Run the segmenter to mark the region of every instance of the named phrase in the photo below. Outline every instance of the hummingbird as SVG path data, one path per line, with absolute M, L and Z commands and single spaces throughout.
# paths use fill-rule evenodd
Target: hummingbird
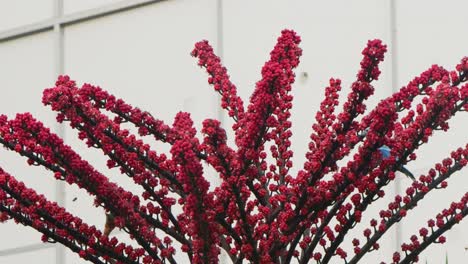
M 115 227 L 115 218 L 113 214 L 111 213 L 106 213 L 106 220 L 104 228 L 104 236 L 109 236 L 112 231 Z

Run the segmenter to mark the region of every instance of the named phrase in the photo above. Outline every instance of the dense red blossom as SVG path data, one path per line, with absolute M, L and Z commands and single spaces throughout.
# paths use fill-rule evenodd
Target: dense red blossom
M 102 256 L 97 256 L 94 252 L 102 252 L 111 257 L 124 263 L 138 263 L 137 259 L 142 259 L 147 256 L 144 250 L 136 249 L 132 248 L 123 243 L 119 243 L 115 237 L 110 238 L 106 236 L 94 226 L 90 226 L 85 223 L 79 218 L 70 214 L 63 208 L 59 206 L 54 202 L 48 201 L 43 195 L 39 195 L 33 190 L 26 187 L 24 183 L 18 181 L 0 168 L 0 197 L 3 202 L 0 205 L 1 210 L 20 223 L 30 226 L 43 234 L 43 241 L 56 241 L 61 243 L 78 253 L 82 258 L 100 263 L 104 263 Z M 118 249 L 120 248 L 129 248 L 125 252 Z M 154 259 L 150 263 L 161 263 Z
M 261 76 L 246 107 L 219 58 L 207 41 L 198 42 L 191 53 L 209 75 L 208 82 L 221 96 L 221 106 L 233 120 L 234 143 L 229 145 L 228 133 L 219 120 L 208 119 L 201 123 L 200 138 L 189 113 L 179 112 L 170 125 L 96 86 L 85 84 L 80 87 L 67 76 L 60 76 L 54 86 L 45 90 L 42 101 L 57 113 L 57 121 L 68 123 L 88 146 L 100 149 L 106 157 L 108 169 L 117 169 L 141 188 L 141 195 L 134 194 L 112 182 L 105 175 L 94 168 L 28 112 L 12 119 L 0 114 L 0 144 L 26 158 L 29 165 L 42 166 L 52 172 L 50 176 L 86 190 L 106 213 L 106 224 L 103 231 L 86 223 L 0 169 L 0 223 L 11 219 L 42 232 L 44 242 L 60 242 L 84 259 L 97 263 L 175 263 L 175 253 L 186 254 L 190 263 L 217 263 L 223 250 L 234 263 L 290 263 L 294 259 L 300 263 L 328 263 L 334 259 L 343 259 L 348 263 L 358 263 L 365 255 L 380 249 L 379 240 L 390 228 L 408 215 L 428 193 L 447 187 L 449 178 L 468 164 L 468 145 L 458 148 L 411 184 L 368 222 L 362 218 L 369 206 L 386 195 L 383 189 L 398 177 L 397 171 L 417 158 L 415 152 L 420 146 L 429 142 L 432 135 L 448 129 L 450 117 L 468 109 L 468 58 L 463 58 L 453 71 L 434 65 L 389 97 L 381 100 L 375 108 L 367 110 L 366 100 L 374 94 L 374 82 L 380 78 L 380 65 L 388 48 L 379 40 L 370 40 L 363 51 L 360 68 L 341 107 L 338 94 L 343 89 L 341 79 L 331 78 L 325 90 L 325 97 L 316 113 L 304 164 L 296 174 L 293 164 L 291 111 L 293 104 L 292 87 L 302 51 L 299 46 L 301 39 L 293 30 L 283 30 L 261 71 Z M 459 202 L 454 202 L 415 232 L 410 241 L 401 245 L 402 252 L 395 252 L 391 257 L 391 263 L 406 263 L 417 260 L 419 254 L 432 243 L 445 243 L 443 234 L 467 215 L 468 192 Z M 113 228 L 124 230 L 139 245 L 135 247 L 121 243 L 109 234 Z M 142 140 L 147 138 L 168 144 L 170 153 L 160 153 Z M 219 184 L 209 183 L 204 165 L 212 167 L 219 178 Z M 361 237 L 350 237 L 349 232 L 358 225 L 363 229 Z M 390 147 L 390 157 L 385 158 L 380 150 L 382 146 Z M 129 123 L 137 129 L 131 130 L 123 123 Z

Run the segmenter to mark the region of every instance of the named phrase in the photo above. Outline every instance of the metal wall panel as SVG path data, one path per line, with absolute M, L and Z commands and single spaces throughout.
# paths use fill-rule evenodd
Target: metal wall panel
M 121 2 L 121 0 L 82 0 L 78 1 L 72 0 L 64 0 L 64 11 L 66 14 L 75 12 L 84 11 L 90 9 L 99 7 L 114 3 Z
M 2 0 L 0 3 L 0 31 L 7 30 L 12 28 L 29 24 L 52 18 L 53 14 L 53 4 L 54 0 L 46 0 L 36 1 L 20 0 L 14 1 Z

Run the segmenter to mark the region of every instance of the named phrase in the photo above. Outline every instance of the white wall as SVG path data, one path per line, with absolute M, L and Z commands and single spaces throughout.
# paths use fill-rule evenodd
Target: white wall
M 53 40 L 50 33 L 42 33 L 20 39 L 13 42 L 8 42 L 0 44 L 0 56 L 2 63 L 0 63 L 0 89 L 1 93 L 0 102 L 0 112 L 14 118 L 15 113 L 32 112 L 54 130 L 53 115 L 44 109 L 41 103 L 41 90 L 52 85 L 54 80 L 53 63 Z M 49 199 L 55 199 L 55 180 L 46 172 L 38 167 L 27 166 L 25 159 L 14 153 L 0 148 L 0 166 L 41 193 L 45 194 Z M 11 221 L 7 223 L 0 224 L 0 248 L 7 249 L 39 242 L 41 235 L 34 230 L 20 226 Z M 37 259 L 43 261 L 49 260 L 50 250 L 37 251 Z M 8 261 L 0 258 L 0 263 L 14 263 Z M 11 260 L 22 258 L 21 256 L 13 257 Z
M 296 30 L 302 38 L 303 57 L 297 70 L 298 76 L 294 89 L 295 102 L 293 112 L 293 142 L 296 170 L 302 167 L 311 127 L 329 77 L 342 78 L 344 91 L 355 78 L 361 58 L 361 51 L 369 39 L 379 38 L 391 45 L 390 1 L 356 0 L 325 1 L 233 0 L 169 0 L 64 27 L 64 71 L 80 84 L 87 82 L 95 84 L 171 123 L 174 115 L 180 110 L 191 111 L 198 126 L 203 119 L 217 117 L 216 96 L 206 82 L 206 75 L 189 54 L 195 42 L 207 38 L 218 51 L 222 50 L 224 62 L 245 103 L 260 75 L 260 70 L 282 29 L 288 28 Z M 465 1 L 414 1 L 396 1 L 396 42 L 397 70 L 395 76 L 399 88 L 435 62 L 451 69 L 467 52 L 468 38 L 462 29 L 468 19 L 464 12 L 468 6 Z M 0 43 L 0 92 L 0 112 L 8 114 L 30 111 L 55 129 L 52 113 L 40 104 L 41 89 L 53 85 L 56 73 L 53 31 L 33 35 Z M 404 221 L 400 231 L 403 242 L 432 216 L 468 190 L 466 177 L 460 172 L 449 181 L 449 189 L 435 193 Z M 419 150 L 420 159 L 409 166 L 413 171 L 423 173 L 435 162 L 448 155 L 449 151 L 468 142 L 466 115 L 460 115 L 449 133 L 437 133 L 432 144 Z M 0 32 L 50 18 L 53 13 L 53 1 L 43 1 L 32 8 L 26 1 L 0 1 Z M 26 167 L 24 161 L 13 154 L 2 150 L 0 165 L 31 186 L 55 199 L 55 182 L 47 172 Z M 464 221 L 448 234 L 448 244 L 434 245 L 422 255 L 421 259 L 430 263 L 443 263 L 446 251 L 452 264 L 468 258 L 464 247 L 468 246 L 468 221 Z M 92 207 L 92 200 L 77 188 L 66 188 L 66 204 L 70 211 L 86 218 L 88 222 L 101 226 L 104 219 L 102 212 Z M 35 232 L 12 223 L 0 224 L 0 233 L 14 239 L 0 239 L 0 251 L 38 243 L 40 238 Z M 77 139 L 74 131 L 65 129 L 65 140 L 114 180 L 130 190 L 139 191 L 129 180 L 114 171 L 104 170 L 105 160 L 98 151 L 89 150 Z M 371 106 L 392 93 L 391 52 L 382 66 L 382 76 L 376 84 L 376 95 L 369 101 Z M 65 15 L 71 15 L 91 9 L 121 2 L 116 0 L 84 1 L 64 0 L 63 5 Z M 55 257 L 53 248 L 0 258 L 0 263 L 21 263 L 32 256 L 40 263 L 50 263 L 50 259 Z M 369 254 L 364 263 L 388 262 L 396 247 L 395 227 L 377 253 Z M 79 263 L 79 259 L 71 253 L 66 253 L 66 263 Z M 389 201 L 381 201 L 371 208 L 371 212 L 377 212 Z M 386 193 L 394 194 L 395 185 L 390 185 Z M 411 182 L 402 178 L 402 190 Z M 362 230 L 357 227 L 353 234 L 360 235 Z M 72 202 L 73 197 L 79 197 L 76 202 Z M 309 77 L 301 77 L 305 71 Z M 222 2 L 222 10 L 217 9 Z
M 36 1 L 20 0 L 16 1 L 0 0 L 0 31 L 11 29 L 20 26 L 22 26 L 41 21 L 51 18 L 53 13 L 53 4 L 54 0 L 46 0 Z
M 462 33 L 460 26 L 468 23 L 468 19 L 464 11 L 468 6 L 468 1 L 414 1 L 398 1 L 397 9 L 398 33 L 398 73 L 400 86 L 405 84 L 414 76 L 426 69 L 433 64 L 438 64 L 449 70 L 453 70 L 455 66 L 464 56 L 468 56 L 468 36 Z M 434 192 L 420 204 L 418 209 L 411 213 L 406 220 L 402 222 L 402 237 L 405 241 L 409 241 L 409 236 L 417 232 L 416 228 L 448 206 L 452 200 L 459 200 L 468 189 L 467 169 L 451 177 L 447 190 Z M 467 113 L 459 113 L 450 123 L 451 129 L 446 133 L 438 131 L 428 145 L 422 147 L 417 153 L 421 159 L 410 166 L 413 170 L 426 173 L 430 165 L 448 156 L 451 151 L 468 143 L 468 136 Z M 468 221 L 465 220 L 447 233 L 447 244 L 431 246 L 420 259 L 432 263 L 445 263 L 445 255 L 448 254 L 449 263 L 464 263 L 468 258 L 468 253 L 465 249 L 468 245 Z

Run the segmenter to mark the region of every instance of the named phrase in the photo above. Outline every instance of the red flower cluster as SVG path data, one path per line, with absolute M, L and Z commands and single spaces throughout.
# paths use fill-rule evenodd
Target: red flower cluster
M 142 263 L 138 260 L 144 260 L 143 263 L 155 263 L 151 257 L 147 254 L 143 248 L 133 248 L 132 246 L 121 243 L 114 237 L 110 238 L 106 236 L 94 226 L 90 226 L 85 223 L 79 218 L 70 214 L 63 208 L 59 206 L 54 202 L 48 201 L 43 195 L 39 195 L 33 190 L 26 187 L 24 183 L 16 181 L 12 176 L 0 169 L 0 199 L 2 202 L 0 205 L 1 210 L 16 221 L 24 225 L 32 227 L 42 233 L 44 242 L 52 241 L 56 241 L 66 246 L 78 254 L 83 258 L 91 261 L 95 263 L 103 263 L 111 258 L 126 263 Z M 98 255 L 97 252 L 105 252 L 105 255 Z
M 124 230 L 140 246 L 134 247 L 120 243 L 106 231 L 100 231 L 27 187 L 0 169 L 0 221 L 11 219 L 44 233 L 44 242 L 59 242 L 92 263 L 175 263 L 174 256 L 177 251 L 186 254 L 191 263 L 217 263 L 222 249 L 233 262 L 272 263 L 309 262 L 328 263 L 335 258 L 343 259 L 348 263 L 358 263 L 364 255 L 379 249 L 379 240 L 392 226 L 401 221 L 430 191 L 447 187 L 447 179 L 468 164 L 468 145 L 455 151 L 407 188 L 405 196 L 397 195 L 392 202 L 367 224 L 362 221 L 363 214 L 372 203 L 386 195 L 383 189 L 395 179 L 397 170 L 416 158 L 415 151 L 429 140 L 435 131 L 448 129 L 448 120 L 457 113 L 468 109 L 468 59 L 463 59 L 452 72 L 435 65 L 368 112 L 365 102 L 374 92 L 373 82 L 380 76 L 379 63 L 383 61 L 386 48 L 380 40 L 369 41 L 362 53 L 361 67 L 341 110 L 337 110 L 342 82 L 338 79 L 330 79 L 324 98 L 315 117 L 305 164 L 297 174 L 292 174 L 291 126 L 292 88 L 295 78 L 293 69 L 297 67 L 302 53 L 299 36 L 292 31 L 284 29 L 262 70 L 262 74 L 246 108 L 227 72 L 207 41 L 198 42 L 191 53 L 210 76 L 208 81 L 221 96 L 221 106 L 234 121 L 235 147 L 228 144 L 227 133 L 219 121 L 210 119 L 203 121 L 200 139 L 188 113 L 179 112 L 170 126 L 146 112 L 131 106 L 98 87 L 88 84 L 79 87 L 67 76 L 60 76 L 54 87 L 44 90 L 43 103 L 57 112 L 57 121 L 69 123 L 89 147 L 101 149 L 108 158 L 107 164 L 110 169 L 117 168 L 142 188 L 142 195 L 138 196 L 113 183 L 29 114 L 18 114 L 13 120 L 0 115 L 0 144 L 28 158 L 28 164 L 42 166 L 51 171 L 55 178 L 82 188 L 95 198 L 95 205 L 104 209 L 112 226 Z M 392 263 L 406 263 L 416 260 L 418 255 L 432 243 L 445 243 L 444 233 L 467 215 L 468 192 L 459 202 L 451 204 L 411 238 L 411 242 L 402 244 L 403 257 L 398 251 L 393 256 Z M 170 145 L 170 154 L 158 153 L 141 140 L 147 136 Z M 203 168 L 204 162 L 218 173 L 221 183 L 211 188 Z M 350 237 L 348 232 L 357 225 L 364 226 L 363 238 Z M 391 149 L 390 157 L 383 159 L 379 148 L 385 145 Z M 137 127 L 136 134 L 122 127 L 123 122 Z M 353 250 L 348 252 L 343 245 L 345 241 L 351 242 Z M 348 162 L 339 166 L 345 157 Z

